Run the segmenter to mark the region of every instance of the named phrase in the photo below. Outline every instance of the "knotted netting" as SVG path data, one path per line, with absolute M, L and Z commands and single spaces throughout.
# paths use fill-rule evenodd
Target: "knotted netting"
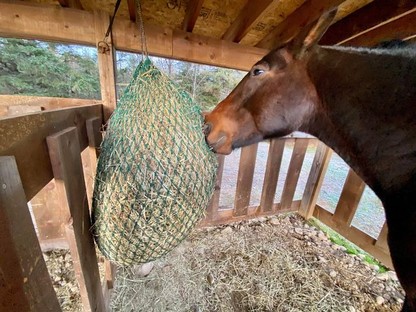
M 143 263 L 156 259 L 166 254 L 181 242 L 203 215 L 213 192 L 217 163 L 215 155 L 207 148 L 202 130 L 203 123 L 200 107 L 192 102 L 191 98 L 149 61 L 147 57 L 138 66 L 131 82 L 126 89 L 110 119 L 108 129 L 101 146 L 94 189 L 92 218 L 94 235 L 99 248 L 106 258 L 121 265 L 129 265 Z

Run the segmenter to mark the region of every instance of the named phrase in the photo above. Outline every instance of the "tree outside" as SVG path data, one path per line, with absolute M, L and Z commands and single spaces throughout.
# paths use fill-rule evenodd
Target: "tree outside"
M 11 94 L 60 97 L 83 98 L 100 99 L 100 88 L 96 49 L 77 46 L 70 46 L 29 40 L 13 39 L 0 39 L 0 94 Z

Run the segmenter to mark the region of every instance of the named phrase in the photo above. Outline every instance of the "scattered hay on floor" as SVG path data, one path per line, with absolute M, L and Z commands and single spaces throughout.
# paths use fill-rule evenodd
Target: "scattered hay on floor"
M 146 277 L 138 277 L 136 268 L 118 269 L 116 282 L 111 304 L 113 311 L 188 311 L 311 311 L 399 311 L 403 298 L 403 293 L 394 273 L 378 273 L 375 268 L 364 263 L 360 257 L 349 255 L 340 247 L 331 243 L 323 232 L 307 224 L 298 216 L 290 215 L 257 221 L 247 221 L 224 227 L 210 228 L 196 231 L 183 243 L 171 253 L 161 260 L 156 261 L 153 271 Z
M 51 278 L 53 287 L 55 291 L 60 305 L 63 312 L 80 312 L 84 311 L 82 305 L 78 283 L 76 279 L 72 258 L 69 250 L 65 249 L 55 249 L 42 253 L 47 266 L 47 268 Z M 99 255 L 99 266 L 100 280 L 102 281 L 104 277 L 104 258 Z

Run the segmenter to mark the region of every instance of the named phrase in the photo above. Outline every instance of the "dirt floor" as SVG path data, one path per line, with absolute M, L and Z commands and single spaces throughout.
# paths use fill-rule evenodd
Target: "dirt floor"
M 403 298 L 403 293 L 394 272 L 380 272 L 380 267 L 365 262 L 362 255 L 349 255 L 344 247 L 333 244 L 323 232 L 312 226 L 296 215 L 287 215 L 241 222 L 231 225 L 195 230 L 188 239 L 166 257 L 147 266 L 153 268 L 146 277 L 144 267 L 118 268 L 117 277 L 111 303 L 112 311 L 134 311 L 159 312 L 172 311 L 179 312 L 280 311 L 399 311 Z M 81 311 L 74 274 L 70 272 L 72 265 L 69 252 L 47 252 L 48 267 L 53 269 L 56 274 L 52 277 L 64 311 Z

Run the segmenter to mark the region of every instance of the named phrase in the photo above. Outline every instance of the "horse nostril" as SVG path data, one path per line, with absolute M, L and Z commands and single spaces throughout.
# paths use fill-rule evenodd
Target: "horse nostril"
M 212 124 L 208 122 L 209 123 L 205 123 L 203 126 L 203 132 L 206 137 L 211 131 L 212 129 Z

